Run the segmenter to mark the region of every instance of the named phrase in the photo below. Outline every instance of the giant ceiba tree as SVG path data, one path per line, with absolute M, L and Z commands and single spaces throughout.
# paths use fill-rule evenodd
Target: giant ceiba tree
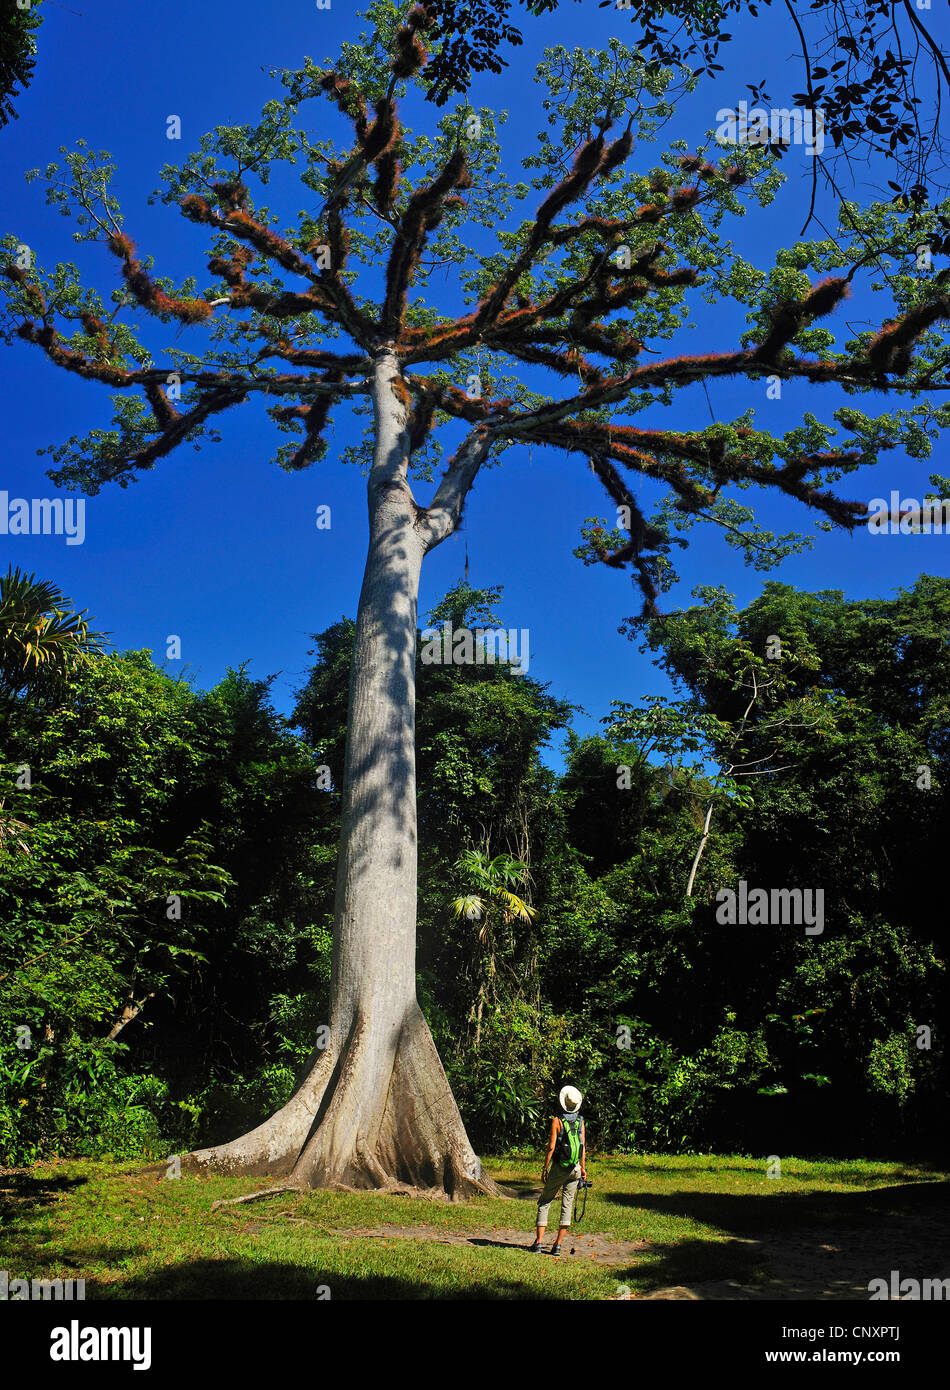
M 747 147 L 716 163 L 681 146 L 650 171 L 628 172 L 634 140 L 662 110 L 662 81 L 617 42 L 607 53 L 556 50 L 545 59 L 554 134 L 527 163 L 541 198 L 500 173 L 495 119 L 486 108 L 443 114 L 435 138 L 414 138 L 401 126 L 397 103 L 425 62 L 429 11 L 381 2 L 370 8 L 377 32 L 363 44 L 347 45 L 335 71 L 306 67 L 283 78 L 289 96 L 267 105 L 261 126 L 219 128 L 180 169 L 167 169 L 165 200 L 213 238 L 207 293 L 158 279 L 122 227 L 103 161 L 81 150 L 47 173 L 50 200 L 80 210 L 86 239 L 106 242 L 122 272 L 111 315 L 68 265 L 43 275 L 9 237 L 7 336 L 16 333 L 64 370 L 117 389 L 115 427 L 57 448 L 53 482 L 95 492 L 106 480 L 126 484 L 234 407 L 258 400 L 281 429 L 299 436 L 277 454 L 285 469 L 303 469 L 323 456 L 329 413 L 348 401 L 373 411 L 367 488 L 369 537 L 352 668 L 335 916 L 329 1042 L 315 1053 L 287 1104 L 250 1133 L 189 1157 L 189 1165 L 280 1177 L 286 1184 L 429 1188 L 459 1196 L 493 1189 L 472 1149 L 415 993 L 416 845 L 414 714 L 418 584 L 423 558 L 455 531 L 478 473 L 515 445 L 567 451 L 588 463 L 616 509 L 620 527 L 590 534 L 589 558 L 630 570 L 654 612 L 674 529 L 705 518 L 753 556 L 787 551 L 795 542 L 763 532 L 729 491 L 757 486 L 787 494 L 846 531 L 866 519 L 866 504 L 842 498 L 828 485 L 900 441 L 920 454 L 943 409 L 925 404 L 875 417 L 845 406 L 825 425 L 812 416 L 781 438 L 753 428 L 750 417 L 689 428 L 635 427 L 629 416 L 693 400 L 683 388 L 720 377 L 747 378 L 764 400 L 767 379 L 861 392 L 912 391 L 943 380 L 946 351 L 934 329 L 950 305 L 914 260 L 920 222 L 911 231 L 894 208 L 853 209 L 839 239 L 783 250 L 769 274 L 740 259 L 715 231 L 751 191 L 766 202 L 780 181 L 768 151 Z M 665 355 L 655 347 L 680 326 L 687 292 L 702 285 L 708 298 L 727 293 L 751 306 L 747 342 L 693 356 Z M 877 331 L 862 332 L 838 352 L 823 325 L 861 271 L 886 268 L 899 311 Z M 303 156 L 303 183 L 320 205 L 284 234 L 252 199 L 249 180 Z M 171 343 L 157 367 L 123 315 L 140 309 L 164 324 L 211 326 L 204 358 Z M 332 101 L 352 128 L 352 145 L 341 154 L 290 129 L 295 110 L 306 100 Z M 455 311 L 441 314 L 418 296 L 446 266 L 456 268 Z M 431 478 L 439 434 L 461 435 L 427 504 L 417 496 L 418 481 Z M 648 520 L 636 492 L 644 478 L 670 490 L 660 512 Z M 504 227 L 513 199 L 533 201 L 533 215 Z M 559 92 L 569 69 L 575 100 L 564 108 Z M 849 267 L 813 283 L 805 272 Z

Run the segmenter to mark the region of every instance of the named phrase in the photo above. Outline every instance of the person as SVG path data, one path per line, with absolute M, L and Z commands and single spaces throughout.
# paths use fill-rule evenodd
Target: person
M 584 1121 L 579 1109 L 583 1099 L 581 1092 L 572 1086 L 566 1084 L 559 1093 L 560 1116 L 553 1116 L 547 1152 L 542 1173 L 542 1190 L 538 1204 L 535 1242 L 528 1248 L 532 1252 L 540 1252 L 551 1203 L 560 1190 L 561 1194 L 560 1224 L 556 1240 L 550 1251 L 551 1256 L 560 1256 L 562 1240 L 570 1226 L 573 1207 L 579 1181 L 586 1180 L 586 1141 Z

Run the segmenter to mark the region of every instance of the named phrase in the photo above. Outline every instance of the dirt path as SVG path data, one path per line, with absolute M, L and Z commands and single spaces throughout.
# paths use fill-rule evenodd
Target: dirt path
M 526 1251 L 533 1239 L 533 1234 L 522 1229 L 484 1229 L 471 1232 L 458 1232 L 435 1226 L 419 1226 L 380 1225 L 372 1227 L 351 1227 L 330 1232 L 334 1236 L 368 1238 L 425 1240 L 440 1244 L 503 1248 Z M 622 1241 L 601 1233 L 584 1231 L 564 1239 L 562 1258 L 587 1259 L 603 1265 L 629 1264 L 650 1245 L 644 1241 Z M 550 1233 L 545 1237 L 544 1250 L 548 1252 L 554 1236 Z

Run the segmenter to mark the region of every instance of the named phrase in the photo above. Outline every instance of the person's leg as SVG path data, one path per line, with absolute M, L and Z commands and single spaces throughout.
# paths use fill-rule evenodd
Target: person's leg
M 574 1202 L 580 1179 L 580 1168 L 577 1164 L 566 1177 L 562 1190 L 560 1226 L 553 1250 L 559 1252 L 561 1244 L 570 1226 Z
M 550 1205 L 560 1188 L 563 1177 L 563 1170 L 553 1164 L 539 1199 L 536 1222 L 536 1238 L 535 1245 L 541 1245 L 548 1220 Z

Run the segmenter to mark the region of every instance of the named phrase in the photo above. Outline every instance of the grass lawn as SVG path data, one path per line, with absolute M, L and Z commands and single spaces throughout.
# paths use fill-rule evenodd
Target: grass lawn
M 13 1278 L 85 1278 L 87 1299 L 319 1299 L 385 1298 L 586 1299 L 641 1297 L 670 1286 L 732 1280 L 751 1291 L 728 1297 L 807 1297 L 793 1278 L 777 1272 L 776 1253 L 796 1244 L 800 1267 L 829 1283 L 836 1258 L 850 1259 L 863 1283 L 896 1267 L 912 1275 L 909 1250 L 922 1257 L 925 1277 L 935 1276 L 950 1233 L 949 1174 L 916 1164 L 782 1159 L 782 1179 L 768 1179 L 764 1159 L 720 1156 L 603 1156 L 591 1159 L 592 1190 L 573 1254 L 558 1260 L 526 1253 L 514 1243 L 519 1230 L 530 1243 L 537 1192 L 538 1157 L 525 1155 L 485 1160 L 488 1171 L 518 1195 L 509 1200 L 481 1198 L 461 1205 L 393 1195 L 317 1192 L 291 1193 L 211 1211 L 213 1201 L 273 1185 L 268 1181 L 204 1176 L 165 1180 L 133 1163 L 54 1162 L 0 1174 L 0 1265 Z M 613 1264 L 596 1263 L 583 1248 L 588 1231 L 618 1242 L 644 1242 Z M 916 1230 L 918 1245 L 901 1244 L 908 1229 Z M 926 1241 L 932 1235 L 934 1254 L 929 1268 Z

